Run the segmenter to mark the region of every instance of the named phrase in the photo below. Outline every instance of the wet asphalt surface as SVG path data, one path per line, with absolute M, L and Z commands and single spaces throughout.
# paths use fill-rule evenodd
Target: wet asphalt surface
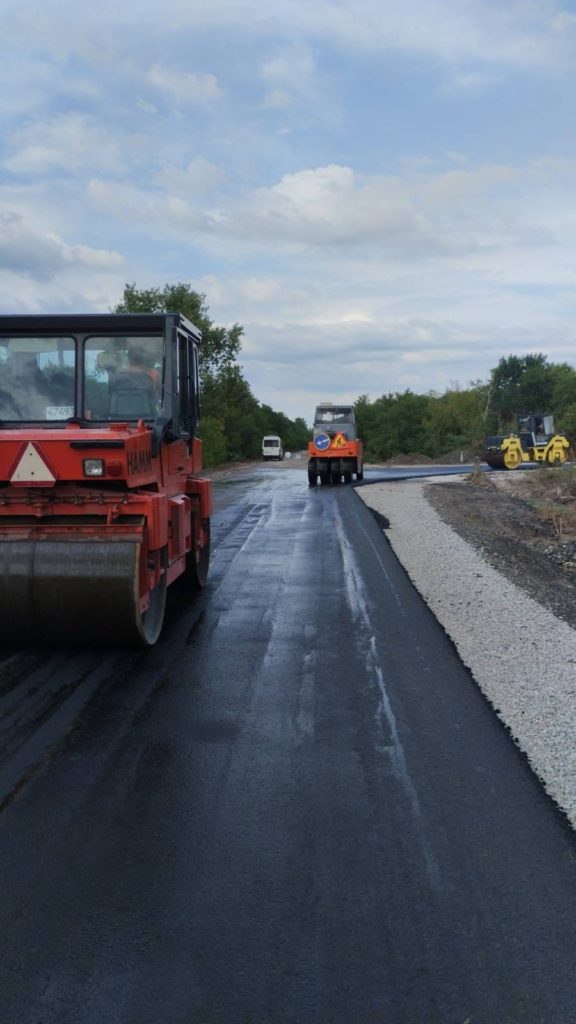
M 265 469 L 217 484 L 211 585 L 192 606 L 172 600 L 165 632 L 153 651 L 7 651 L 0 660 L 0 1024 L 568 1024 L 576 1019 L 576 844 L 574 835 L 543 791 L 389 549 L 378 524 L 350 487 L 308 489 L 304 469 Z

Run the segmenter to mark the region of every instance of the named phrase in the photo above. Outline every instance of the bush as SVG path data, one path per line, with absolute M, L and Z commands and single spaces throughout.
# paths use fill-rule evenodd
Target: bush
M 203 419 L 198 432 L 203 444 L 203 465 L 208 468 L 218 465 L 226 461 L 227 455 L 227 447 L 226 438 L 222 422 L 215 417 L 208 416 Z

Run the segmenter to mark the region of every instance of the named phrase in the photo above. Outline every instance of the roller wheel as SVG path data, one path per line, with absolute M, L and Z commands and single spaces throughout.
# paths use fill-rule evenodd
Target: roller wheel
M 346 470 L 343 475 L 345 484 L 351 484 L 352 482 L 352 471 L 350 470 Z
M 317 483 L 317 471 L 308 470 L 308 482 L 310 487 L 316 487 Z
M 505 450 L 503 457 L 504 467 L 509 470 L 513 470 L 518 468 L 522 461 L 521 453 L 515 448 Z
M 204 536 L 205 542 L 201 547 L 199 544 L 198 531 L 194 525 L 192 547 L 186 558 L 186 567 L 183 577 L 183 581 L 187 587 L 193 590 L 201 589 L 206 585 L 208 574 L 210 558 L 210 520 L 206 519 L 203 523 Z
M 156 642 L 163 625 L 166 601 L 167 577 L 163 571 L 155 587 L 146 595 L 145 589 L 148 572 L 148 553 L 144 540 L 92 541 L 74 541 L 69 538 L 0 542 L 0 621 L 2 625 L 1 642 L 5 645 L 44 643 L 52 645 L 89 644 L 99 646 L 150 646 Z M 165 568 L 166 550 L 159 554 Z M 143 607 L 143 596 L 148 598 L 147 607 Z
M 557 449 L 554 453 L 553 449 L 548 452 L 547 461 L 550 465 L 559 465 L 563 464 L 566 460 L 566 454 L 564 449 Z
M 325 460 L 319 460 L 318 468 L 318 472 L 321 484 L 324 485 L 328 483 L 329 479 L 329 463 Z
M 165 572 L 157 584 L 150 592 L 150 599 L 148 609 L 140 617 L 140 623 L 136 614 L 136 622 L 138 637 L 134 642 L 139 646 L 152 646 L 158 640 L 163 626 L 166 606 L 167 590 L 167 579 Z
M 338 463 L 332 463 L 330 471 L 330 481 L 333 486 L 339 485 L 341 481 L 340 467 Z
M 363 466 L 364 465 L 360 464 L 357 469 L 356 476 L 357 481 L 362 481 L 364 477 Z
M 489 451 L 484 453 L 483 459 L 492 469 L 499 470 L 505 469 L 504 458 L 503 453 Z

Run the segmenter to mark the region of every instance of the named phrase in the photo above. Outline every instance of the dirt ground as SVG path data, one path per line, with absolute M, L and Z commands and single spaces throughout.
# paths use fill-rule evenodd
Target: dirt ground
M 443 520 L 483 554 L 486 560 L 531 596 L 576 629 L 576 465 L 570 466 L 488 474 L 474 472 L 461 481 L 427 485 L 426 496 Z M 528 622 L 526 640 L 530 636 Z M 511 642 L 519 640 L 511 636 Z

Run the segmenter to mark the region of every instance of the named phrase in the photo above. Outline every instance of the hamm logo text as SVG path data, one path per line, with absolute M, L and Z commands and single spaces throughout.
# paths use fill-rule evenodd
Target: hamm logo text
M 146 451 L 127 451 L 127 461 L 128 473 L 131 475 L 145 474 L 151 472 L 151 450 Z

